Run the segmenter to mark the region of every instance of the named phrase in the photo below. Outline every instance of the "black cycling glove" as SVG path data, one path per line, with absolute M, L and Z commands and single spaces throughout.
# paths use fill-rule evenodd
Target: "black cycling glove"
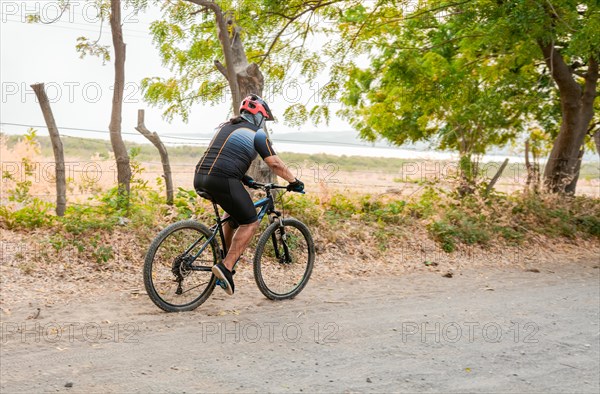
M 256 181 L 251 177 L 247 175 L 244 175 L 241 180 L 242 183 L 247 186 L 254 189 Z
M 287 189 L 289 191 L 299 192 L 300 193 L 304 191 L 304 183 L 299 180 L 296 177 L 295 181 L 288 184 Z

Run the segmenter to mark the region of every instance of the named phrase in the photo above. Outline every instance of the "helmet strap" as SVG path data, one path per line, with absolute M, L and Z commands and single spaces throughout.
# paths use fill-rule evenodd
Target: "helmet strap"
M 252 114 L 248 112 L 243 112 L 241 115 L 241 117 L 251 123 L 254 123 L 254 118 Z
M 255 121 L 256 119 L 255 125 L 262 128 L 264 123 L 265 118 L 263 114 L 262 113 L 258 113 L 254 115 Z
M 262 127 L 263 122 L 265 118 L 261 113 L 253 114 L 252 114 L 248 112 L 242 112 L 241 117 L 259 127 Z

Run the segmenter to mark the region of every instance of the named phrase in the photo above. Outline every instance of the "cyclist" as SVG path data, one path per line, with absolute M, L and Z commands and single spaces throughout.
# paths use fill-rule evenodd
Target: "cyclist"
M 274 120 L 268 104 L 259 96 L 252 94 L 243 99 L 240 108 L 240 116 L 233 118 L 219 126 L 208 148 L 196 167 L 194 182 L 196 191 L 209 193 L 216 203 L 221 206 L 232 219 L 226 222 L 223 227 L 226 245 L 228 252 L 224 260 L 211 268 L 214 275 L 227 284 L 225 291 L 230 295 L 234 294 L 233 268 L 258 228 L 258 217 L 251 198 L 243 185 L 254 186 L 254 180 L 246 174 L 253 160 L 259 155 L 275 174 L 289 182 L 288 191 L 303 192 L 304 184 L 296 178 L 274 151 L 270 141 L 262 127 L 266 121 Z

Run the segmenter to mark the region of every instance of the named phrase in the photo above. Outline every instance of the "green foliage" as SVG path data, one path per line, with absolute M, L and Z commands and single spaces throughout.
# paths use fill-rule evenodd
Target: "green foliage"
M 426 186 L 422 194 L 414 201 L 407 205 L 408 211 L 411 216 L 418 218 L 429 218 L 440 209 L 445 207 L 442 200 L 443 191 L 436 189 L 431 186 Z
M 467 158 L 485 153 L 490 146 L 501 146 L 523 134 L 533 122 L 541 125 L 545 136 L 531 135 L 539 152 L 555 139 L 561 119 L 561 109 L 555 84 L 544 60 L 540 47 L 550 42 L 556 43 L 555 51 L 578 71 L 573 76 L 579 83 L 591 57 L 599 58 L 600 5 L 596 2 L 583 4 L 572 0 L 502 2 L 477 1 L 449 2 L 428 1 L 419 2 L 408 12 L 393 1 L 382 1 L 366 6 L 349 7 L 337 20 L 344 42 L 369 56 L 371 66 L 364 68 L 349 64 L 344 79 L 342 102 L 346 105 L 341 114 L 347 117 L 363 138 L 370 141 L 383 138 L 397 145 L 421 140 L 429 141 L 434 148 L 454 150 Z
M 337 237 L 347 233 L 359 240 L 374 239 L 382 252 L 391 246 L 394 239 L 407 234 L 403 229 L 426 228 L 433 239 L 437 240 L 445 251 L 452 252 L 462 245 L 486 245 L 499 240 L 511 244 L 519 243 L 535 234 L 542 234 L 551 237 L 594 237 L 600 239 L 600 200 L 582 197 L 570 198 L 549 197 L 542 194 L 508 195 L 494 192 L 484 196 L 485 188 L 482 184 L 473 194 L 465 197 L 456 192 L 447 192 L 434 185 L 425 185 L 421 193 L 410 199 L 401 199 L 386 195 L 357 195 L 346 192 L 337 192 L 327 196 L 284 194 L 278 205 L 286 216 L 294 216 L 305 222 L 318 234 L 331 242 L 337 242 Z M 114 258 L 115 253 L 112 246 L 105 241 L 116 228 L 122 228 L 144 237 L 155 233 L 157 224 L 194 217 L 207 224 L 213 221 L 210 204 L 199 199 L 194 191 L 178 188 L 173 207 L 166 206 L 162 195 L 140 179 L 143 169 L 137 158 L 140 150 L 134 148 L 130 153 L 132 157 L 133 178 L 129 205 L 125 208 L 120 206 L 116 188 L 94 195 L 86 204 L 69 204 L 64 217 L 56 217 L 53 213 L 53 204 L 34 197 L 25 188 L 20 192 L 21 200 L 0 206 L 0 223 L 4 228 L 29 230 L 39 228 L 50 228 L 54 231 L 47 241 L 50 249 L 58 252 L 70 248 L 91 258 L 98 264 L 104 264 Z M 34 132 L 29 137 L 32 146 L 37 146 Z M 16 190 L 8 190 L 8 194 L 17 195 Z
M 383 201 L 374 199 L 371 195 L 366 195 L 361 198 L 360 203 L 361 204 L 360 213 L 362 214 L 363 220 L 376 222 L 381 225 L 386 224 L 402 224 L 404 221 L 404 210 L 407 204 L 406 201 L 402 200 Z
M 114 252 L 112 246 L 108 245 L 99 244 L 99 237 L 97 236 L 91 239 L 89 243 L 91 247 L 91 254 L 97 264 L 104 264 L 114 257 Z
M 348 219 L 354 215 L 360 213 L 358 206 L 357 201 L 344 194 L 337 193 L 332 196 L 327 205 L 327 209 L 325 213 L 325 216 L 332 224 L 341 219 Z
M 15 187 L 7 192 L 9 201 L 12 201 L 20 203 L 27 203 L 31 201 L 30 190 L 36 165 L 27 157 L 25 156 L 21 158 L 22 178 L 16 179 L 10 172 L 6 171 L 2 174 L 3 181 L 12 181 L 15 183 Z M 18 139 L 26 143 L 27 149 L 31 149 L 35 153 L 39 153 L 40 151 L 39 143 L 37 141 L 37 131 L 30 128 L 25 135 Z
M 4 205 L 0 206 L 0 218 L 2 218 L 8 228 L 13 229 L 21 228 L 28 229 L 51 226 L 55 221 L 55 217 L 51 215 L 53 205 L 38 198 L 27 196 L 27 204 L 15 210 L 11 210 L 11 208 Z
M 173 205 L 177 212 L 177 217 L 180 219 L 186 219 L 191 217 L 195 214 L 201 215 L 204 213 L 204 209 L 199 203 L 200 199 L 194 190 L 189 190 L 179 187 L 174 197 Z
M 580 233 L 584 233 L 596 237 L 600 236 L 600 207 L 597 201 L 579 197 L 573 199 L 553 198 L 546 198 L 539 196 L 526 196 L 525 198 L 517 200 L 512 208 L 512 213 L 516 223 L 533 231 L 554 237 L 559 236 L 574 238 Z
M 483 215 L 478 215 L 466 214 L 466 212 L 451 207 L 447 212 L 445 212 L 442 219 L 431 222 L 428 227 L 430 234 L 441 243 L 443 250 L 447 252 L 451 252 L 455 250 L 457 243 L 463 243 L 468 245 L 477 244 L 485 244 L 491 239 L 491 229 L 487 222 L 487 218 Z M 498 227 L 494 229 L 501 233 L 501 228 Z
M 93 200 L 88 204 L 69 204 L 63 217 L 56 219 L 62 224 L 65 231 L 74 234 L 82 234 L 96 230 L 111 230 L 118 222 L 118 216 L 114 215 L 114 211 L 108 210 L 104 204 L 98 206 Z M 106 196 L 99 196 L 100 202 Z M 112 190 L 108 193 L 112 194 Z
M 313 197 L 309 195 L 304 195 L 300 196 L 291 193 L 282 195 L 281 204 L 282 210 L 284 214 L 298 218 L 309 226 L 315 226 L 319 224 L 321 217 L 321 213 L 318 208 L 318 201 Z
M 331 64 L 336 63 L 335 67 L 340 68 L 337 42 L 322 43 L 316 48 L 309 43 L 322 35 L 333 34 L 336 30 L 335 19 L 345 8 L 360 5 L 358 0 L 322 2 L 260 0 L 256 1 L 242 0 L 237 1 L 221 0 L 215 2 L 232 23 L 227 27 L 230 40 L 237 33 L 243 42 L 248 63 L 256 63 L 265 77 L 266 87 L 264 94 L 268 98 L 281 93 L 287 88 L 286 83 L 301 84 L 315 80 Z M 227 80 L 214 66 L 215 58 L 225 64 L 223 52 L 218 36 L 214 13 L 208 8 L 203 9 L 189 1 L 177 0 L 173 1 L 162 1 L 164 15 L 162 19 L 152 23 L 151 30 L 155 44 L 164 65 L 170 68 L 174 75 L 166 77 L 148 77 L 142 81 L 145 98 L 149 103 L 162 107 L 164 116 L 168 119 L 179 116 L 186 120 L 193 105 L 197 103 L 213 104 L 221 101 L 230 94 Z M 290 124 L 302 123 L 310 117 L 316 121 L 329 121 L 330 114 L 327 106 L 317 106 L 308 110 L 304 101 L 289 103 L 291 107 L 280 112 Z M 331 97 L 330 87 L 317 94 Z
M 86 37 L 82 36 L 77 38 L 76 50 L 82 60 L 86 56 L 94 56 L 100 58 L 102 61 L 103 65 L 110 61 L 110 47 L 107 45 L 98 45 L 97 41 L 92 41 Z
M 530 71 L 522 71 L 507 82 L 499 77 L 495 64 L 476 52 L 467 57 L 463 36 L 470 36 L 456 18 L 433 18 L 431 14 L 426 13 L 419 17 L 412 17 L 403 24 L 385 25 L 373 40 L 374 53 L 368 69 L 352 68 L 345 86 L 349 94 L 342 100 L 347 107 L 343 113 L 366 140 L 373 140 L 382 137 L 397 145 L 424 140 L 431 141 L 436 148 L 459 151 L 464 158 L 484 153 L 489 146 L 503 145 L 522 130 L 522 101 L 513 95 L 514 86 L 526 86 L 533 77 Z M 384 20 L 398 18 L 403 11 L 398 9 L 394 15 L 379 15 Z M 419 5 L 425 9 L 434 8 L 434 3 Z M 360 22 L 365 23 L 372 15 L 366 14 Z

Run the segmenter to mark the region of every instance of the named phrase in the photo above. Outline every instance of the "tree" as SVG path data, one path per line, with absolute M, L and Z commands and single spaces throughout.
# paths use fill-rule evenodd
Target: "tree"
M 123 94 L 124 94 L 125 76 L 126 45 L 124 42 L 121 21 L 121 0 L 111 0 L 110 22 L 114 52 L 114 60 L 115 74 L 113 90 L 113 97 L 111 115 L 111 120 L 109 126 L 110 138 L 114 153 L 117 167 L 117 175 L 119 195 L 127 200 L 130 192 L 131 169 L 129 160 L 129 156 L 121 134 Z
M 122 12 L 122 0 L 93 0 L 97 7 L 101 25 L 108 16 L 110 22 L 114 54 L 114 63 L 115 73 L 113 89 L 113 97 L 111 109 L 111 117 L 109 125 L 110 141 L 115 155 L 120 203 L 122 207 L 127 207 L 130 189 L 131 170 L 128 153 L 121 134 L 122 112 L 125 78 L 126 45 L 123 36 L 121 12 Z M 102 33 L 102 24 L 99 37 L 94 42 L 83 36 L 78 38 L 76 48 L 82 58 L 86 55 L 99 56 L 105 63 L 111 59 L 109 47 L 98 44 Z M 61 0 L 62 14 L 53 21 L 41 21 L 39 15 L 30 18 L 31 22 L 53 23 L 57 21 L 70 6 L 70 0 Z M 147 5 L 147 0 L 126 0 L 125 3 L 132 6 L 138 11 L 144 9 Z
M 232 113 L 237 114 L 241 97 L 250 92 L 261 94 L 268 98 L 282 91 L 284 82 L 295 82 L 297 76 L 291 76 L 289 71 L 293 65 L 299 65 L 301 77 L 312 80 L 326 65 L 317 52 L 304 45 L 311 35 L 333 30 L 333 26 L 315 21 L 317 13 L 328 15 L 334 12 L 334 5 L 346 2 L 339 0 L 322 0 L 281 2 L 270 0 L 248 1 L 179 0 L 163 2 L 164 18 L 153 23 L 151 28 L 155 43 L 164 64 L 170 68 L 174 75 L 168 78 L 154 77 L 146 78 L 143 82 L 146 100 L 152 104 L 164 107 L 164 115 L 168 120 L 179 115 L 184 121 L 188 119 L 190 109 L 197 103 L 213 103 L 222 102 L 227 89 L 232 105 Z M 265 92 L 264 78 L 268 79 L 269 83 Z M 224 66 L 220 59 L 224 59 Z
M 545 171 L 545 183 L 551 192 L 574 193 L 585 139 L 593 116 L 594 100 L 597 95 L 598 63 L 600 56 L 600 6 L 596 3 L 582 3 L 572 0 L 520 1 L 459 0 L 443 2 L 423 1 L 418 8 L 407 13 L 393 10 L 394 1 L 379 1 L 369 10 L 359 7 L 347 10 L 340 19 L 344 36 L 363 42 L 376 58 L 370 70 L 352 73 L 347 85 L 351 93 L 363 87 L 367 92 L 362 100 L 351 95 L 346 101 L 350 108 L 346 112 L 356 124 L 363 127 L 362 136 L 380 135 L 398 143 L 405 139 L 428 139 L 427 128 L 433 127 L 444 136 L 454 114 L 459 115 L 459 124 L 467 127 L 484 145 L 500 143 L 507 134 L 522 129 L 504 130 L 506 120 L 487 118 L 494 112 L 520 114 L 513 125 L 536 121 L 550 127 L 545 130 L 552 135 L 553 145 Z M 415 111 L 407 111 L 391 106 L 382 109 L 376 92 L 385 95 L 392 89 L 392 80 L 386 85 L 380 85 L 386 75 L 365 84 L 364 72 L 373 74 L 379 65 L 395 75 L 399 84 L 409 84 L 408 97 L 414 99 Z M 431 93 L 418 95 L 418 82 L 412 77 L 416 72 L 424 80 L 440 76 L 444 90 L 432 93 L 441 96 L 439 111 L 428 107 Z M 461 97 L 462 92 L 448 92 L 447 86 L 450 90 L 460 89 L 464 82 L 470 92 L 474 82 L 476 94 L 485 93 L 482 101 L 471 102 Z M 476 120 L 479 113 L 489 132 L 496 128 L 501 139 L 490 138 L 464 117 Z M 385 128 L 379 117 L 368 115 L 371 110 L 381 115 L 383 109 L 395 118 L 395 127 Z M 435 73 L 427 75 L 427 64 L 441 56 L 446 62 L 434 64 Z M 456 85 L 444 85 L 452 75 L 461 78 Z M 409 127 L 421 132 L 410 135 Z M 419 57 L 412 63 L 408 54 Z M 428 110 L 436 114 L 434 123 Z M 465 111 L 466 104 L 475 111 Z M 393 139 L 406 133 L 411 136 Z M 388 86 L 388 90 L 381 92 L 382 86 Z M 557 131 L 552 124 L 561 124 Z M 409 30 L 416 36 L 407 36 Z M 556 97 L 561 103 L 556 107 Z M 463 73 L 454 66 L 460 66 Z
M 380 4 L 370 11 L 361 6 L 347 10 L 341 21 L 348 27 L 344 34 L 356 40 L 368 41 L 366 48 L 370 53 L 371 65 L 365 69 L 355 66 L 351 67 L 345 86 L 344 103 L 347 107 L 343 112 L 364 139 L 373 141 L 381 137 L 397 145 L 424 140 L 429 141 L 433 148 L 458 151 L 460 157 L 461 191 L 470 191 L 477 175 L 472 157 L 486 153 L 490 146 L 506 144 L 524 129 L 524 109 L 530 104 L 520 96 L 517 89 L 533 80 L 532 70 L 517 70 L 504 79 L 499 76 L 497 64 L 489 61 L 477 51 L 466 46 L 467 35 L 457 19 L 436 17 L 433 13 L 404 17 L 401 9 Z M 378 30 L 363 30 L 367 26 L 381 26 Z M 390 19 L 402 22 L 390 23 Z
M 46 122 L 52 146 L 55 159 L 55 179 L 57 196 L 56 205 L 56 212 L 57 216 L 64 216 L 66 209 L 66 178 L 64 156 L 63 146 L 58 128 L 56 124 L 52 110 L 43 83 L 31 85 L 36 95 Z
M 289 72 L 294 64 L 300 65 L 300 77 L 312 80 L 326 65 L 316 52 L 309 49 L 305 44 L 310 35 L 332 29 L 330 25 L 319 23 L 314 20 L 315 15 L 329 15 L 335 11 L 334 5 L 345 3 L 339 0 L 322 0 L 281 2 L 271 0 L 239 1 L 181 0 L 164 3 L 165 19 L 152 23 L 152 32 L 164 64 L 170 67 L 175 74 L 168 78 L 147 78 L 143 82 L 146 100 L 152 104 L 165 107 L 164 114 L 167 120 L 179 115 L 186 121 L 192 107 L 197 103 L 215 103 L 224 99 L 224 92 L 229 91 L 233 115 L 238 114 L 241 99 L 249 93 L 255 93 L 269 99 L 284 89 L 284 82 L 294 81 Z M 306 119 L 307 110 L 302 103 L 293 103 L 293 109 L 286 109 L 284 116 L 295 121 Z M 312 111 L 313 117 L 327 119 L 329 115 L 325 106 Z M 259 179 L 270 171 L 259 171 L 251 169 L 251 174 Z M 269 79 L 269 85 L 265 86 L 265 78 Z
M 211 12 L 214 16 L 217 35 L 225 62 L 225 66 L 217 59 L 213 60 L 215 67 L 225 78 L 231 91 L 233 113 L 239 116 L 239 107 L 243 98 L 252 93 L 263 97 L 264 77 L 257 64 L 248 62 L 241 36 L 242 28 L 238 25 L 233 12 L 224 12 L 216 2 L 205 0 L 186 0 L 202 7 L 200 12 Z M 272 176 L 268 166 L 261 161 L 256 160 L 252 163 L 250 174 L 260 182 L 271 181 Z
M 542 20 L 537 27 L 545 29 L 534 36 L 535 31 L 528 30 L 535 38 L 558 89 L 560 99 L 562 120 L 559 132 L 554 142 L 544 173 L 545 182 L 548 189 L 554 192 L 575 193 L 586 136 L 594 115 L 594 102 L 597 95 L 597 86 L 599 75 L 598 64 L 600 56 L 600 6 L 596 3 L 582 4 L 572 1 L 554 1 L 538 6 L 535 15 Z

